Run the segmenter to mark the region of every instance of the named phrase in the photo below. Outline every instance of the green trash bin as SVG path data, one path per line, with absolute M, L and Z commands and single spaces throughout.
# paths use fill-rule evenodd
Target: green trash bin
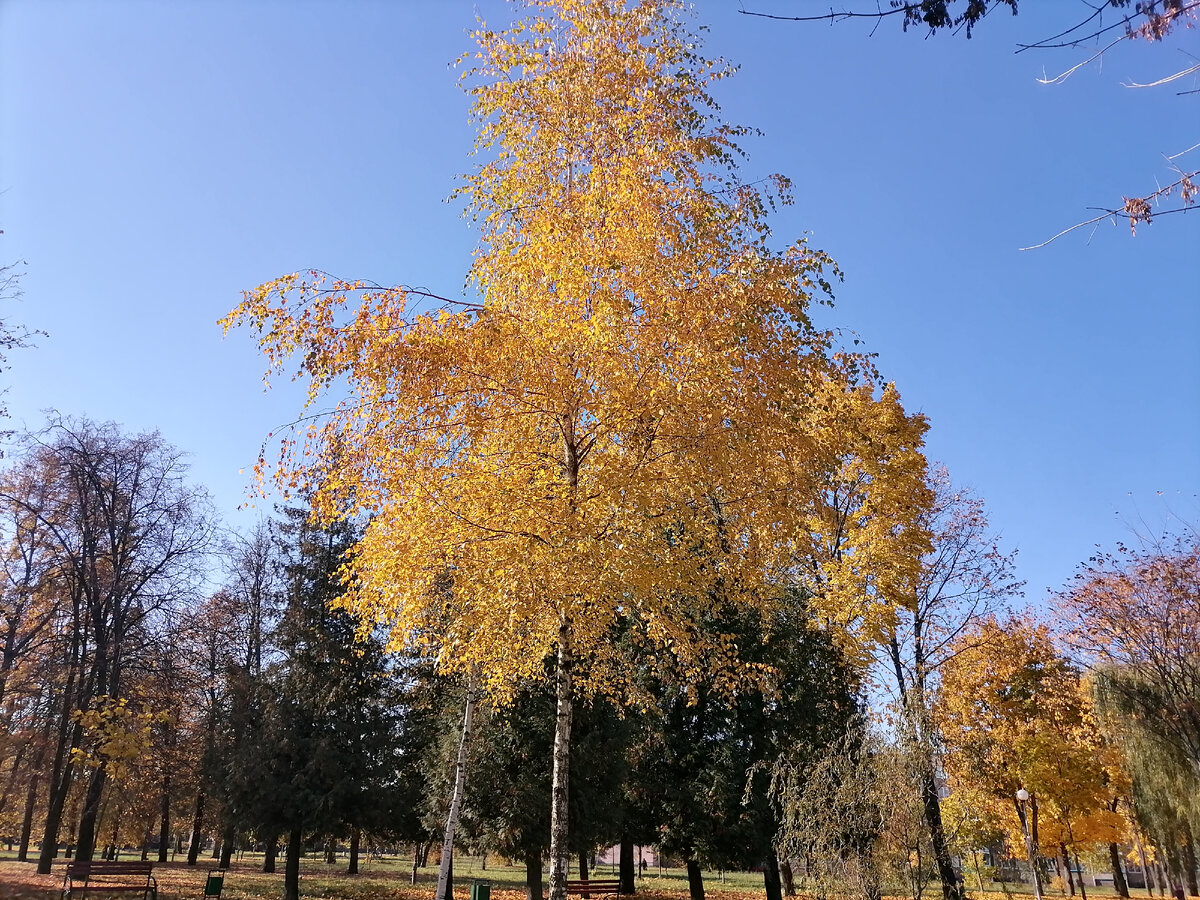
M 490 895 L 491 885 L 489 880 L 474 879 L 471 885 L 470 892 L 470 900 L 490 900 Z

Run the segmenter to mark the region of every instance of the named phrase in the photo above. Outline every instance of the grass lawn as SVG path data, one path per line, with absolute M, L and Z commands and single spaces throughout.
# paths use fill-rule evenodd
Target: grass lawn
M 344 858 L 331 865 L 315 854 L 301 862 L 301 896 L 337 900 L 432 900 L 438 871 L 434 866 L 419 870 L 417 884 L 410 884 L 411 860 L 393 857 L 361 860 L 361 875 L 346 876 Z M 34 863 L 17 863 L 14 853 L 0 851 L 0 897 L 18 900 L 60 900 L 65 859 L 56 861 L 54 874 L 37 876 Z M 455 860 L 455 900 L 468 900 L 472 880 L 485 877 L 491 884 L 495 900 L 524 900 L 524 868 L 499 865 L 494 857 L 484 871 L 481 859 L 459 856 Z M 222 900 L 278 900 L 282 893 L 282 857 L 277 875 L 261 874 L 262 854 L 246 854 L 235 861 L 227 877 Z M 215 862 L 203 857 L 196 868 L 188 868 L 182 860 L 154 865 L 160 900 L 201 900 L 206 874 Z M 706 895 L 713 900 L 743 900 L 764 895 L 762 874 L 747 872 L 720 873 L 704 872 Z M 686 873 L 681 869 L 649 869 L 638 882 L 638 895 L 645 900 L 688 900 Z M 1007 900 L 1006 894 L 997 890 L 984 893 L 970 892 L 975 900 Z M 1018 900 L 1029 900 L 1028 885 L 1010 885 L 1011 895 Z M 1114 895 L 1111 888 L 1088 888 L 1089 898 L 1109 898 Z M 616 877 L 612 867 L 600 866 L 590 874 L 598 878 Z M 941 900 L 936 884 L 925 896 L 927 900 Z M 129 852 L 123 859 L 138 859 L 137 855 Z M 1048 900 L 1062 896 L 1050 891 Z M 1134 896 L 1146 896 L 1144 891 L 1134 891 Z

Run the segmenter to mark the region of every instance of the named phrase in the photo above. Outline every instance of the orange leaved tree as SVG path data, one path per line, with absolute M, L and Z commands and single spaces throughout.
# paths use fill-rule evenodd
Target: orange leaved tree
M 347 391 L 334 410 L 286 436 L 273 474 L 278 484 L 311 490 L 316 515 L 332 518 L 355 510 L 371 517 L 346 570 L 355 587 L 346 604 L 367 620 L 389 623 L 395 639 L 434 653 L 444 669 L 470 672 L 482 688 L 501 698 L 522 680 L 540 678 L 550 656 L 558 693 L 552 798 L 551 898 L 565 897 L 567 764 L 574 694 L 620 690 L 624 674 L 611 637 L 620 623 L 675 658 L 684 672 L 728 687 L 756 674 L 740 661 L 733 636 L 704 633 L 713 608 L 732 603 L 769 609 L 800 587 L 816 611 L 851 634 L 876 635 L 887 617 L 890 598 L 907 596 L 928 541 L 916 518 L 928 501 L 921 445 L 925 422 L 904 412 L 894 388 L 877 385 L 862 360 L 832 352 L 830 335 L 812 326 L 808 306 L 828 293 L 828 257 L 801 244 L 770 250 L 765 215 L 774 200 L 787 200 L 787 182 L 775 178 L 771 195 L 736 178 L 737 129 L 716 121 L 708 88 L 730 70 L 699 56 L 672 3 L 533 0 L 528 17 L 504 31 L 477 30 L 474 69 L 465 77 L 479 129 L 478 166 L 461 187 L 482 234 L 471 270 L 472 299 L 444 302 L 410 290 L 291 275 L 260 285 L 223 323 L 254 328 L 274 369 L 296 359 L 313 401 L 329 390 Z
M 964 792 L 982 817 L 1006 829 L 1014 846 L 1022 845 L 1022 829 L 1028 828 L 1033 847 L 1049 849 L 1062 860 L 1064 874 L 1069 873 L 1069 851 L 1101 847 L 1122 839 L 1125 825 L 1113 799 L 1128 795 L 1128 778 L 1118 751 L 1104 739 L 1097 725 L 1089 686 L 1078 669 L 1057 650 L 1046 627 L 1024 615 L 1001 623 L 990 617 L 956 639 L 953 655 L 943 664 L 935 714 L 946 749 L 945 768 L 952 792 Z M 1027 809 L 1017 799 L 1017 791 L 1023 788 L 1031 794 Z

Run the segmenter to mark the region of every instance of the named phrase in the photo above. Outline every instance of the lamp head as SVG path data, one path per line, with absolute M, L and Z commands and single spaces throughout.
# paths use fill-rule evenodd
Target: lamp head
M 1023 803 L 1029 801 L 1030 795 L 1028 791 L 1022 787 L 1016 793 L 1016 798 Z

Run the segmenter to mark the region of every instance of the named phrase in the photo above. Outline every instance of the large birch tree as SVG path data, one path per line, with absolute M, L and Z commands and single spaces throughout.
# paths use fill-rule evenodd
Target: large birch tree
M 346 565 L 354 589 L 344 602 L 368 621 L 391 624 L 394 639 L 434 654 L 445 670 L 479 671 L 480 687 L 501 700 L 553 660 L 557 707 L 552 779 L 551 898 L 565 899 L 568 766 L 573 697 L 595 691 L 622 694 L 626 675 L 611 634 L 622 619 L 688 677 L 727 689 L 758 673 L 740 660 L 735 637 L 705 632 L 713 610 L 730 606 L 769 611 L 800 589 L 816 614 L 851 636 L 878 637 L 894 598 L 908 597 L 928 540 L 917 516 L 928 500 L 921 449 L 924 420 L 905 413 L 894 387 L 877 383 L 863 359 L 835 352 L 832 334 L 814 327 L 809 308 L 828 299 L 830 259 L 802 243 L 772 250 L 766 214 L 789 194 L 785 178 L 747 184 L 737 174 L 739 128 L 720 123 L 709 89 L 732 70 L 700 56 L 675 4 L 609 0 L 532 0 L 526 18 L 499 32 L 480 24 L 465 81 L 479 128 L 476 167 L 460 188 L 481 235 L 464 301 L 295 273 L 261 285 L 224 322 L 255 329 L 274 371 L 294 364 L 312 402 L 345 391 L 330 413 L 303 419 L 282 440 L 277 462 L 261 466 L 283 486 L 311 490 L 318 517 L 366 513 L 370 523 Z

